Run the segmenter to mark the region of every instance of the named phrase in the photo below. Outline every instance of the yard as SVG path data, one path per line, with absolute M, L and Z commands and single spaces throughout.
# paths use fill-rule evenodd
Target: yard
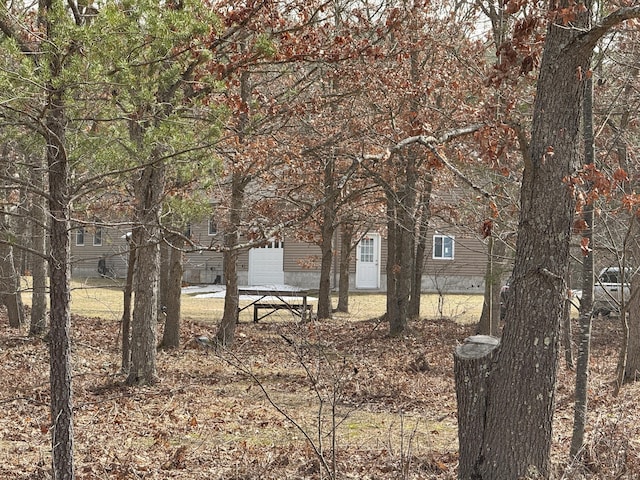
M 73 334 L 76 458 L 78 479 L 321 479 L 334 472 L 337 479 L 454 479 L 457 462 L 456 406 L 452 374 L 452 352 L 455 344 L 474 332 L 472 323 L 479 313 L 479 297 L 445 297 L 444 302 L 426 295 L 423 301 L 424 320 L 412 323 L 410 336 L 388 339 L 385 325 L 377 319 L 384 311 L 383 295 L 353 295 L 352 314 L 330 320 L 299 325 L 283 311 L 258 324 L 249 323 L 250 313 L 238 327 L 237 343 L 231 351 L 217 352 L 201 349 L 193 339 L 198 335 L 212 335 L 222 310 L 221 301 L 184 296 L 183 348 L 157 354 L 161 383 L 153 387 L 130 388 L 123 385 L 119 369 L 118 335 L 121 293 L 117 286 L 79 284 L 73 293 Z M 566 460 L 572 417 L 572 372 L 561 366 L 553 457 L 559 473 L 570 478 L 640 478 L 639 451 L 638 386 L 628 386 L 614 399 L 610 382 L 613 378 L 619 333 L 617 320 L 598 320 L 594 329 L 588 460 L 585 465 L 567 465 Z M 0 421 L 0 477 L 10 479 L 50 479 L 47 349 L 45 341 L 26 338 L 25 332 L 9 329 L 5 318 L 0 319 L 0 400 L 4 413 Z
M 122 282 L 105 279 L 89 279 L 85 281 L 73 282 L 72 311 L 82 316 L 92 316 L 119 321 L 122 314 Z M 464 324 L 477 322 L 482 309 L 482 297 L 478 295 L 466 295 L 460 294 L 441 296 L 433 294 L 424 294 L 421 300 L 422 315 L 427 318 L 448 318 Z M 182 296 L 181 305 L 184 318 L 194 321 L 215 323 L 222 317 L 224 303 L 222 298 L 203 298 L 193 292 Z M 354 293 L 350 295 L 350 309 L 349 320 L 365 320 L 381 316 L 385 311 L 385 298 L 384 294 Z M 243 323 L 252 320 L 252 311 L 243 311 L 240 319 Z M 26 279 L 24 299 L 27 304 L 30 300 L 28 288 L 29 283 Z

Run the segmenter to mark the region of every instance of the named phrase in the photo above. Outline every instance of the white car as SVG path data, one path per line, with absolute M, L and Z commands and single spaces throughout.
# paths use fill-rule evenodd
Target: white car
M 629 267 L 624 270 L 624 276 L 620 274 L 623 273 L 619 267 L 609 267 L 601 270 L 594 285 L 594 294 L 593 309 L 594 315 L 601 315 L 605 316 L 614 313 L 619 313 L 621 304 L 629 300 L 630 296 L 630 282 L 633 272 Z

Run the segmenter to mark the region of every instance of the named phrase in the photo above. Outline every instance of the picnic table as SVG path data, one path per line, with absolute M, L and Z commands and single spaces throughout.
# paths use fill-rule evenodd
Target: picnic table
M 257 323 L 260 320 L 280 310 L 287 310 L 300 318 L 302 322 L 306 321 L 312 313 L 313 307 L 309 302 L 309 294 L 308 290 L 286 285 L 266 285 L 262 286 L 257 286 L 239 287 L 238 292 L 240 296 L 240 300 L 249 300 L 248 304 L 239 309 L 240 312 L 253 306 L 254 317 L 253 321 Z M 260 314 L 260 310 L 266 311 L 266 313 Z

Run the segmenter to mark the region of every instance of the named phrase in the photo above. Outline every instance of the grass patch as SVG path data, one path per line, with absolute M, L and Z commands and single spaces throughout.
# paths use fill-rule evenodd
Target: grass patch
M 73 279 L 71 295 L 72 299 L 71 307 L 72 313 L 82 316 L 97 317 L 107 320 L 119 321 L 122 315 L 123 295 L 123 281 L 118 279 L 92 278 L 88 279 Z M 441 296 L 434 294 L 422 294 L 421 299 L 421 316 L 425 318 L 446 318 L 465 324 L 478 322 L 482 307 L 482 295 L 449 294 Z M 181 304 L 182 318 L 190 320 L 209 323 L 217 323 L 223 317 L 224 299 L 218 298 L 203 298 L 191 295 L 182 295 Z M 366 320 L 382 316 L 386 310 L 386 295 L 382 293 L 358 293 L 351 293 L 349 301 L 350 312 L 346 314 L 335 313 L 336 318 L 348 318 L 352 320 Z M 293 321 L 292 313 L 281 310 L 262 321 Z M 31 300 L 31 279 L 26 276 L 23 280 L 23 301 L 30 306 Z M 248 309 L 240 313 L 240 322 L 251 322 L 253 318 L 253 309 Z M 337 305 L 337 295 L 333 295 L 333 306 Z
M 121 321 L 124 283 L 121 279 L 95 278 L 73 279 L 71 286 L 71 311 L 76 315 L 101 318 L 105 320 Z M 475 323 L 479 320 L 482 308 L 483 295 L 449 294 L 442 296 L 424 293 L 421 297 L 421 317 L 434 319 L 441 318 L 451 319 L 463 324 Z M 208 323 L 218 323 L 222 317 L 224 308 L 224 298 L 203 298 L 190 294 L 184 294 L 181 299 L 182 318 L 189 320 Z M 336 313 L 335 318 L 348 318 L 352 320 L 367 320 L 382 316 L 386 310 L 386 295 L 382 293 L 370 293 L 356 292 L 349 295 L 350 312 L 346 314 Z M 22 298 L 27 305 L 31 305 L 31 277 L 22 277 Z M 290 312 L 282 311 L 265 318 L 263 322 L 275 321 L 279 322 L 294 320 Z M 248 309 L 240 313 L 240 322 L 253 322 L 253 309 Z M 337 295 L 333 294 L 333 306 L 337 305 Z

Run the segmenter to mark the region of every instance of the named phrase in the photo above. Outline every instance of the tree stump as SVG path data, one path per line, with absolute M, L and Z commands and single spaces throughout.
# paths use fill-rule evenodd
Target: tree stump
M 484 335 L 477 335 L 466 338 L 464 342 L 456 348 L 454 356 L 454 366 L 458 419 L 459 459 L 458 479 L 474 479 L 476 464 L 480 457 L 484 432 L 488 380 L 496 348 L 499 344 L 499 338 Z

